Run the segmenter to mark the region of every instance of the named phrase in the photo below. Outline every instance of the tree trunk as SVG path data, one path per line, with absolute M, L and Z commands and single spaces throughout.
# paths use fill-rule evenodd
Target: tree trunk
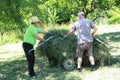
M 1 32 L 1 40 L 3 41 L 4 34 L 5 33 L 1 31 L 0 34 Z

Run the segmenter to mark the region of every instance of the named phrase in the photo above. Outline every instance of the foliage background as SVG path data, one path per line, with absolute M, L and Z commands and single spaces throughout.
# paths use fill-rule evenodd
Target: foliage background
M 5 80 L 29 80 L 30 78 L 28 77 L 27 70 L 26 60 L 23 51 L 21 47 L 21 43 L 17 45 L 11 45 L 8 43 L 15 43 L 21 41 L 26 28 L 28 27 L 30 18 L 33 16 L 37 16 L 40 18 L 41 22 L 41 28 L 45 29 L 46 30 L 57 28 L 57 29 L 60 28 L 69 29 L 73 22 L 77 20 L 77 14 L 80 10 L 81 11 L 85 12 L 87 18 L 92 19 L 99 27 L 100 28 L 98 32 L 103 38 L 109 42 L 110 46 L 110 53 L 112 56 L 111 63 L 109 66 L 101 67 L 96 71 L 95 72 L 91 72 L 90 73 L 89 68 L 82 69 L 84 70 L 80 73 L 76 72 L 76 70 L 70 71 L 66 71 L 60 68 L 56 67 L 52 68 L 48 67 L 48 63 L 47 58 L 36 55 L 36 60 L 35 71 L 37 71 L 38 78 L 36 80 L 64 80 L 62 79 L 69 80 L 82 80 L 80 79 L 86 80 L 90 80 L 88 79 L 95 80 L 120 80 L 119 74 L 120 74 L 120 58 L 119 51 L 120 47 L 119 45 L 120 43 L 117 41 L 120 41 L 120 25 L 116 25 L 118 26 L 117 28 L 115 24 L 119 24 L 120 22 L 120 0 L 0 0 L 0 79 Z M 107 25 L 110 24 L 112 25 Z M 5 44 L 7 45 L 2 45 Z

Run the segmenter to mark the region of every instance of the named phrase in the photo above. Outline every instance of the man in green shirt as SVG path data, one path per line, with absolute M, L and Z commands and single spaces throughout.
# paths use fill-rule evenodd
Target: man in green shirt
M 34 54 L 34 50 L 30 52 L 30 55 L 29 52 L 30 50 L 34 48 L 32 47 L 36 44 L 36 40 L 43 41 L 45 40 L 39 36 L 39 33 L 47 34 L 49 32 L 42 30 L 41 30 L 37 27 L 39 27 L 39 22 L 40 22 L 38 18 L 39 17 L 34 16 L 36 17 L 32 17 L 31 19 L 31 23 L 29 27 L 27 29 L 24 36 L 23 43 L 23 47 L 26 57 L 28 64 L 29 73 L 30 77 L 34 77 L 35 75 L 34 68 L 35 58 Z

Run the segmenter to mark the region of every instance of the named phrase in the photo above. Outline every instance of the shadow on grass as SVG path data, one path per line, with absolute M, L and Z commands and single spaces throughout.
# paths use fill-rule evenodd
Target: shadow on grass
M 61 66 L 61 65 L 54 66 L 50 67 L 48 61 L 46 57 L 41 57 L 35 61 L 39 63 L 35 64 L 38 66 L 37 73 L 38 77 L 37 75 L 38 79 L 39 80 L 39 79 L 44 80 L 82 80 L 81 77 L 73 75 L 70 74 L 71 71 L 72 71 L 74 70 L 69 71 L 64 70 Z
M 120 42 L 120 32 L 109 32 L 111 33 L 106 33 L 99 35 L 103 38 L 102 39 L 106 40 L 110 42 L 109 47 L 110 45 L 109 51 L 110 52 L 114 52 L 114 55 L 116 51 L 119 50 L 120 47 L 118 46 L 120 45 L 111 45 L 113 43 L 114 44 L 116 42 Z M 120 55 L 115 55 L 117 56 L 113 55 L 112 55 L 110 59 L 110 66 L 115 65 L 118 67 L 120 67 Z M 119 51 L 119 52 L 120 52 L 120 51 Z
M 110 61 L 110 66 L 113 66 L 120 67 L 120 55 L 116 56 L 111 56 L 111 61 L 110 59 L 111 63 Z
M 71 71 L 67 71 L 63 69 L 62 68 L 57 66 L 55 67 L 49 67 L 48 63 L 46 58 L 42 57 L 36 57 L 35 69 L 36 75 L 37 73 L 37 78 L 34 80 L 74 80 L 78 79 L 81 80 L 81 78 L 77 76 L 75 76 L 69 75 L 69 72 Z M 12 61 L 8 61 L 0 62 L 0 79 L 3 80 L 33 80 L 31 79 L 30 79 L 28 75 L 28 71 L 27 62 L 25 58 L 21 57 L 19 57 L 19 59 Z
M 21 60 L 9 61 L 0 62 L 0 66 L 1 64 L 0 69 L 0 79 L 3 80 L 17 80 L 20 76 L 25 77 L 26 76 L 25 73 L 27 69 L 26 60 L 22 58 Z
M 109 33 L 105 33 L 100 35 L 103 39 L 107 39 L 107 40 L 116 42 L 120 41 L 120 32 L 111 32 Z

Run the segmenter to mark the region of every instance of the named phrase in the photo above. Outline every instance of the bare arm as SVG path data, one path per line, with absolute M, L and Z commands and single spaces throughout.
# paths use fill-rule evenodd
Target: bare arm
M 44 41 L 43 37 L 42 39 L 38 34 L 33 35 L 36 36 L 34 37 L 40 41 Z
M 42 30 L 41 29 L 41 33 L 46 34 L 49 32 Z
M 65 39 L 68 35 L 69 36 L 74 32 L 69 31 L 64 37 Z
M 94 36 L 98 29 L 99 28 L 95 27 L 92 33 L 92 36 Z

